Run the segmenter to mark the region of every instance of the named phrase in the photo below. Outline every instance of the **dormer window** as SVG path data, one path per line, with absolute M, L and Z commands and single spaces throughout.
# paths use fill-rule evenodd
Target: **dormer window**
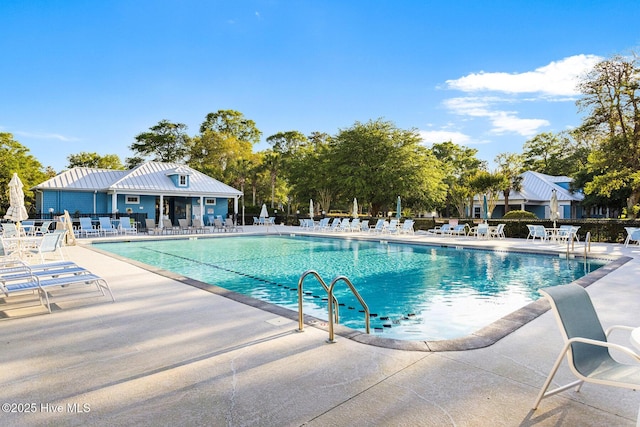
M 179 186 L 183 187 L 187 186 L 187 176 L 185 175 L 179 175 Z

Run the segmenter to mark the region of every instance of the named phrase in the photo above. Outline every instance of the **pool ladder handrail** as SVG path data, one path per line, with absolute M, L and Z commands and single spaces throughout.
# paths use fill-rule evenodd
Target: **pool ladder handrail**
M 370 314 L 368 306 L 350 280 L 344 276 L 335 277 L 329 286 L 328 294 L 329 328 L 329 338 L 327 342 L 331 343 L 335 343 L 334 335 L 333 308 L 333 302 L 335 299 L 333 295 L 333 289 L 338 281 L 344 281 L 361 304 L 364 310 L 365 317 L 366 333 L 370 334 Z
M 326 283 L 321 277 L 317 271 L 313 270 L 306 270 L 300 277 L 298 283 L 298 302 L 299 324 L 298 331 L 303 332 L 304 325 L 303 318 L 303 306 L 302 302 L 303 284 L 304 279 L 309 275 L 313 275 L 319 282 L 327 293 L 329 293 L 329 287 Z M 339 324 L 339 309 L 336 309 L 335 318 L 335 322 Z M 333 297 L 336 307 L 338 307 L 338 303 L 337 298 Z
M 364 309 L 366 332 L 368 335 L 370 332 L 370 312 L 368 306 L 350 280 L 344 276 L 336 276 L 328 287 L 325 282 L 315 270 L 306 270 L 300 277 L 298 283 L 298 300 L 299 324 L 298 331 L 302 332 L 304 327 L 303 316 L 303 306 L 302 302 L 303 286 L 304 279 L 309 275 L 313 275 L 320 283 L 327 292 L 328 297 L 329 338 L 328 343 L 335 343 L 334 327 L 334 323 L 339 324 L 339 305 L 337 299 L 333 294 L 333 290 L 337 282 L 344 281 L 358 300 Z

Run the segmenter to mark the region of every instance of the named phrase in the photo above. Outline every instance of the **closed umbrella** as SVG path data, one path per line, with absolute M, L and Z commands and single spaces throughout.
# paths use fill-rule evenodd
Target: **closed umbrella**
M 311 220 L 313 220 L 314 214 L 314 208 L 313 201 L 314 200 L 310 199 L 309 210 L 309 215 Z
M 559 209 L 557 195 L 557 191 L 553 188 L 550 203 L 550 218 L 553 222 L 553 227 L 556 228 L 556 222 L 559 218 Z
M 352 214 L 353 218 L 358 218 L 358 205 L 357 198 L 354 198 L 353 203 L 353 210 Z
M 397 198 L 396 215 L 396 216 L 399 220 L 401 217 L 401 199 L 399 195 Z
M 262 207 L 260 214 L 261 219 L 262 218 L 266 218 L 268 217 L 268 213 L 266 204 L 263 204 Z
M 9 185 L 10 195 L 10 205 L 4 217 L 17 223 L 28 218 L 28 214 L 25 207 L 24 198 L 23 185 L 17 173 L 14 173 Z

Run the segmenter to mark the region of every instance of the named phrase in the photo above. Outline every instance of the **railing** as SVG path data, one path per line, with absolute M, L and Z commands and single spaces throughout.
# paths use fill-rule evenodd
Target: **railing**
M 339 324 L 339 307 L 338 302 L 333 293 L 334 288 L 337 282 L 342 281 L 346 283 L 354 295 L 358 300 L 364 309 L 366 333 L 370 334 L 370 312 L 367 305 L 351 281 L 346 276 L 339 276 L 333 279 L 328 287 L 325 282 L 315 270 L 308 270 L 301 275 L 298 282 L 298 310 L 299 314 L 298 319 L 299 323 L 297 331 L 302 332 L 304 327 L 303 302 L 302 304 L 303 290 L 303 284 L 304 280 L 307 276 L 312 275 L 318 280 L 328 294 L 329 337 L 328 342 L 335 343 L 334 324 Z

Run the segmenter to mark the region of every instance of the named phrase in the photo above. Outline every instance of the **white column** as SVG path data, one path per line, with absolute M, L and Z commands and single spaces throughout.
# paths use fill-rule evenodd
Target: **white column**
M 199 218 L 202 225 L 204 224 L 204 196 L 200 196 L 199 202 L 200 206 L 200 213 Z
M 116 213 L 117 211 L 117 193 L 114 191 L 112 195 L 112 213 Z
M 238 202 L 239 196 L 236 196 L 234 199 L 234 218 L 237 219 L 238 209 Z
M 163 227 L 163 222 L 162 220 L 164 216 L 164 201 L 162 193 L 161 195 L 160 193 L 159 209 L 158 228 L 162 229 Z

